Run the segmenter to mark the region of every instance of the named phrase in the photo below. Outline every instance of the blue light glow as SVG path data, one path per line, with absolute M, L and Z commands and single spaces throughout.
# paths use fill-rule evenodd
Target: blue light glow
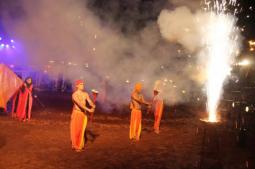
M 2 52 L 6 51 L 4 49 L 8 50 L 9 52 L 12 48 L 13 50 L 16 49 L 16 45 L 14 44 L 16 44 L 14 40 L 15 39 L 7 39 L 2 36 L 0 36 L 0 43 L 1 41 L 0 46 L 1 52 Z

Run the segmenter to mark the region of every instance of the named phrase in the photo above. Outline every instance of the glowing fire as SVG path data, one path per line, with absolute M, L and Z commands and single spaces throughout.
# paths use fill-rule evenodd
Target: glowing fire
M 231 68 L 230 66 L 233 58 L 236 56 L 236 52 L 239 46 L 237 42 L 238 38 L 238 30 L 235 26 L 236 22 L 236 18 L 233 16 L 226 13 L 226 5 L 234 5 L 236 1 L 231 1 L 228 3 L 224 0 L 222 0 L 221 3 L 219 1 L 215 1 L 212 9 L 206 9 L 210 11 L 210 18 L 208 18 L 208 23 L 205 28 L 205 42 L 207 49 L 208 62 L 207 63 L 207 82 L 206 86 L 207 92 L 207 110 L 209 114 L 208 121 L 211 122 L 218 122 L 217 115 L 217 109 L 222 92 L 223 84 L 227 76 L 230 72 Z

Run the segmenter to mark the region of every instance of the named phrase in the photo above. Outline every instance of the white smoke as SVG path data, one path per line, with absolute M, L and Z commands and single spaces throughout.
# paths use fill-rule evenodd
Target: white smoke
M 184 6 L 188 8 L 193 11 L 195 11 L 200 10 L 202 5 L 203 5 L 204 2 L 200 0 L 187 0 L 189 1 L 185 0 L 170 0 L 168 1 L 176 7 L 179 7 Z
M 211 108 L 215 114 L 218 103 L 222 93 L 223 84 L 225 81 L 227 76 L 230 72 L 230 67 L 234 60 L 240 50 L 240 46 L 241 38 L 239 29 L 236 26 L 237 19 L 233 15 L 225 13 L 225 11 L 199 11 L 192 12 L 188 7 L 179 7 L 173 10 L 162 10 L 158 19 L 159 26 L 162 37 L 169 42 L 176 42 L 180 44 L 196 56 L 198 68 L 199 75 L 192 77 L 202 84 L 207 86 L 207 95 Z M 226 2 L 222 4 L 216 1 L 218 5 L 214 9 L 225 10 L 226 8 Z
M 197 81 L 201 81 L 201 76 L 197 73 L 200 68 L 196 66 L 193 52 L 197 50 L 199 42 L 197 34 L 196 23 L 189 17 L 196 18 L 186 7 L 177 8 L 174 13 L 163 10 L 159 18 L 160 32 L 156 22 L 150 21 L 143 29 L 132 35 L 124 35 L 119 28 L 111 22 L 104 22 L 86 7 L 86 1 L 74 0 L 64 0 L 57 2 L 50 0 L 20 0 L 25 15 L 19 19 L 13 20 L 7 13 L 3 19 L 4 25 L 9 34 L 16 39 L 18 43 L 22 45 L 28 64 L 39 70 L 46 70 L 50 76 L 56 77 L 61 72 L 66 79 L 73 81 L 78 78 L 83 78 L 86 82 L 86 89 L 94 88 L 99 90 L 99 95 L 104 92 L 105 84 L 108 83 L 109 87 L 107 95 L 112 102 L 117 103 L 128 103 L 134 84 L 138 81 L 144 83 L 144 91 L 147 96 L 151 97 L 155 80 L 160 80 L 162 83 L 164 94 L 167 99 L 168 103 L 173 104 L 186 101 L 194 90 Z M 166 39 L 173 40 L 175 43 L 169 43 L 162 40 L 160 31 Z M 164 15 L 169 15 L 173 18 L 170 23 Z M 186 50 L 175 42 L 183 44 L 188 50 Z M 164 26 L 171 28 L 172 32 L 164 28 Z

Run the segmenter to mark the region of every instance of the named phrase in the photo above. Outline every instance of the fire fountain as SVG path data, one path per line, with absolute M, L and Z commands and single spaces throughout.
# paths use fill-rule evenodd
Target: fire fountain
M 231 63 L 238 53 L 239 49 L 238 36 L 238 29 L 235 25 L 237 20 L 233 15 L 227 12 L 227 6 L 235 6 L 236 0 L 216 0 L 212 1 L 206 1 L 205 4 L 207 5 L 206 10 L 210 15 L 208 22 L 205 27 L 203 27 L 206 50 L 206 53 L 208 57 L 206 66 L 207 78 L 206 88 L 207 94 L 207 106 L 208 118 L 201 120 L 203 128 L 201 156 L 199 164 L 199 168 L 215 168 L 219 169 L 223 168 L 220 155 L 220 133 L 219 131 L 221 127 L 220 118 L 218 110 L 217 110 L 223 89 L 223 85 L 226 78 L 230 73 L 231 69 Z

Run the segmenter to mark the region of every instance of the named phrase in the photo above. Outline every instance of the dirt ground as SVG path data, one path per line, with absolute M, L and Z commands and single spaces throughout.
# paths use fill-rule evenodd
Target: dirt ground
M 131 142 L 128 137 L 129 129 L 129 115 L 97 114 L 93 124 L 89 124 L 88 129 L 97 136 L 92 140 L 90 136 L 85 146 L 85 151 L 78 153 L 72 150 L 69 135 L 70 111 L 56 108 L 48 108 L 33 111 L 33 119 L 28 122 L 20 122 L 5 115 L 0 115 L 0 169 L 179 169 L 210 168 L 208 164 L 220 161 L 223 169 L 235 169 L 254 168 L 255 159 L 254 152 L 254 140 L 252 136 L 246 148 L 239 148 L 236 143 L 236 133 L 226 124 L 222 124 L 219 128 L 219 153 L 215 156 L 210 157 L 206 156 L 202 166 L 201 163 L 204 128 L 198 117 L 181 117 L 165 118 L 162 120 L 161 131 L 159 135 L 152 132 L 153 121 L 149 116 L 143 119 L 142 136 L 140 142 Z

